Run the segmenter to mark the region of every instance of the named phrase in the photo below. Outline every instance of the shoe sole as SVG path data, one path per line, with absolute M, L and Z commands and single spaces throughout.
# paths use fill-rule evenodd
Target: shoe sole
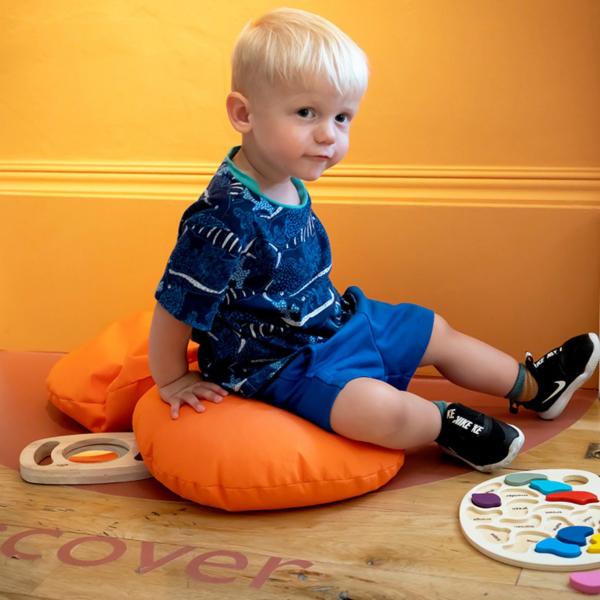
M 587 381 L 594 371 L 600 359 L 600 341 L 598 337 L 595 333 L 587 334 L 593 343 L 594 349 L 584 371 L 570 384 L 556 400 L 552 406 L 548 410 L 538 413 L 539 417 L 545 420 L 552 420 L 559 416 L 564 410 L 568 404 L 572 396 L 577 389 Z
M 514 439 L 509 448 L 509 450 L 506 456 L 502 461 L 488 465 L 477 465 L 467 460 L 451 450 L 442 446 L 442 448 L 446 453 L 459 459 L 469 465 L 474 469 L 482 472 L 489 473 L 507 466 L 513 461 L 523 446 L 525 439 L 523 432 L 517 427 L 513 425 L 509 425 L 519 433 L 518 437 Z

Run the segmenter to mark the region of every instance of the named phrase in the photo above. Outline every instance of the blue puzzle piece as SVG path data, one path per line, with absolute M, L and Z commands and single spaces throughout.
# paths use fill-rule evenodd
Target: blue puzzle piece
M 557 492 L 568 491 L 572 491 L 572 486 L 559 481 L 547 480 L 534 480 L 530 482 L 529 487 L 540 492 L 545 495 Z
M 579 546 L 572 544 L 562 542 L 555 538 L 546 538 L 537 543 L 534 550 L 539 553 L 545 553 L 554 555 L 565 558 L 578 558 L 581 554 L 581 550 Z
M 585 546 L 587 542 L 586 538 L 594 533 L 594 529 L 586 526 L 567 526 L 569 527 L 564 527 L 558 530 L 556 534 L 556 538 L 561 541 L 566 543 L 575 544 L 579 546 Z

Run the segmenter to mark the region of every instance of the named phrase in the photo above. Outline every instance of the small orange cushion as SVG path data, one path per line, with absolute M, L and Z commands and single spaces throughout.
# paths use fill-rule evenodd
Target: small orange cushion
M 133 420 L 134 430 L 140 451 L 148 468 L 155 478 L 172 491 L 185 498 L 202 504 L 233 511 L 288 508 L 331 502 L 359 495 L 377 489 L 389 481 L 403 465 L 405 453 L 350 440 L 328 432 L 288 412 L 261 402 L 229 395 L 218 405 L 205 401 L 206 412 L 199 414 L 189 407 L 183 407 L 179 419 L 171 419 L 168 407 L 160 398 L 154 387 L 144 395 L 136 406 Z

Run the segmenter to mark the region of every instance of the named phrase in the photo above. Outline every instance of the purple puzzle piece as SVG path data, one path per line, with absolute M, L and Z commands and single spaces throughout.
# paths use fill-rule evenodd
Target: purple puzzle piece
M 476 506 L 483 508 L 491 508 L 498 507 L 502 504 L 501 499 L 497 494 L 491 493 L 474 493 L 471 497 L 471 502 Z

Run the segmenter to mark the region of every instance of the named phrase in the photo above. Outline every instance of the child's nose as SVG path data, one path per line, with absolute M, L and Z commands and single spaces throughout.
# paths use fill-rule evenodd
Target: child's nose
M 327 121 L 322 121 L 317 127 L 315 134 L 315 139 L 318 143 L 323 144 L 332 144 L 335 140 L 335 134 L 334 127 L 333 123 Z

